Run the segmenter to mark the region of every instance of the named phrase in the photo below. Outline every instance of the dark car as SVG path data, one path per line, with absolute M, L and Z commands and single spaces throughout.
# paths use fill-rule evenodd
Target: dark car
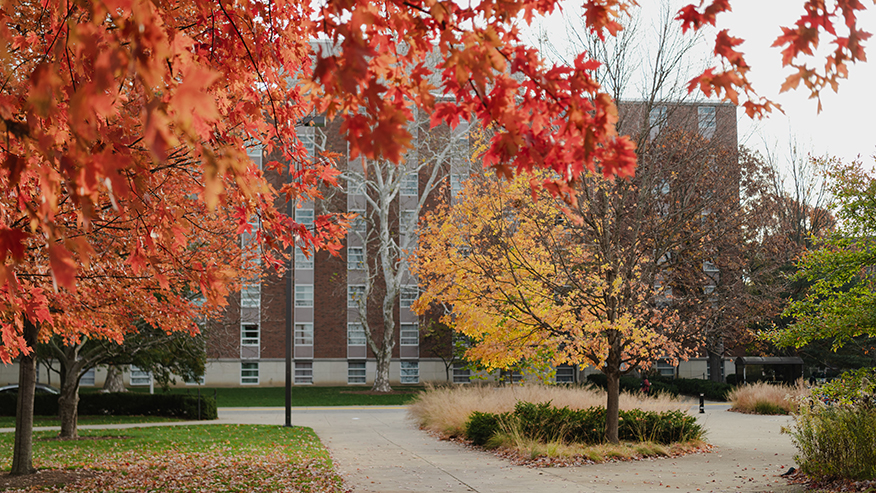
M 36 394 L 50 394 L 59 395 L 60 391 L 53 387 L 43 384 L 36 384 L 35 389 Z M 19 384 L 12 384 L 6 386 L 0 387 L 0 393 L 18 393 Z

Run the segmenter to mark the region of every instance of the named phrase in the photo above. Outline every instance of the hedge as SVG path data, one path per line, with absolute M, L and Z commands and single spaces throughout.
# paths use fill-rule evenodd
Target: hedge
M 101 393 L 87 393 L 79 395 L 78 414 L 83 415 L 123 415 L 162 416 L 193 420 L 198 420 L 198 396 L 177 394 Z M 58 396 L 41 394 L 35 396 L 34 415 L 58 416 Z M 200 419 L 205 420 L 218 419 L 216 400 L 210 396 L 200 396 Z M 0 394 L 0 415 L 13 417 L 16 413 L 17 394 Z
M 698 397 L 702 393 L 706 399 L 717 401 L 726 401 L 726 394 L 735 387 L 730 384 L 699 379 L 685 379 L 679 378 L 671 379 L 654 376 L 648 377 L 651 384 L 651 392 L 660 392 L 675 395 L 684 395 Z M 628 376 L 621 376 L 620 381 L 620 391 L 635 392 L 640 391 L 641 378 Z M 588 376 L 588 380 L 595 385 L 603 389 L 607 388 L 607 378 L 604 374 L 596 373 Z
M 466 437 L 477 445 L 484 445 L 495 433 L 515 427 L 525 437 L 543 442 L 556 441 L 590 444 L 601 443 L 604 439 L 606 412 L 604 408 L 593 407 L 580 410 L 572 410 L 567 407 L 559 408 L 551 406 L 549 402 L 537 404 L 519 402 L 512 413 L 497 414 L 474 412 L 466 424 Z M 635 409 L 627 411 L 619 411 L 619 439 L 625 441 L 649 441 L 664 444 L 687 441 L 702 438 L 703 430 L 694 417 L 680 411 L 653 412 Z

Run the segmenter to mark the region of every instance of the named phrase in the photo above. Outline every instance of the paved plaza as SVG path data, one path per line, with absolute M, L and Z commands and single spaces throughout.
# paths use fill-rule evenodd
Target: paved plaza
M 419 429 L 411 422 L 404 407 L 357 407 L 293 408 L 293 425 L 312 427 L 332 453 L 337 469 L 354 492 L 458 492 L 503 493 L 509 492 L 566 493 L 638 492 L 647 491 L 722 492 L 769 492 L 796 493 L 804 491 L 802 487 L 788 485 L 780 475 L 794 465 L 794 448 L 788 435 L 781 434 L 781 427 L 790 424 L 790 417 L 746 415 L 727 411 L 727 404 L 709 404 L 698 418 L 707 430 L 707 441 L 714 446 L 711 452 L 694 454 L 682 457 L 589 465 L 577 467 L 535 468 L 513 465 L 489 452 L 467 448 L 456 443 L 438 440 Z M 210 422 L 185 422 L 176 424 L 284 424 L 285 416 L 283 408 L 219 408 L 219 420 Z M 144 424 L 80 426 L 83 428 L 127 428 Z M 168 426 L 168 423 L 152 423 L 144 426 Z

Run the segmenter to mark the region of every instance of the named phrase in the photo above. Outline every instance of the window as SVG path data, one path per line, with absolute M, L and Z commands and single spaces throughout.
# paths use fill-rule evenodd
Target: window
M 313 345 L 313 337 L 314 335 L 312 323 L 296 323 L 294 326 L 294 345 Z
M 259 362 L 241 362 L 241 366 L 240 383 L 243 385 L 255 385 L 259 384 Z
M 419 383 L 419 361 L 401 361 L 400 378 L 400 383 L 405 384 L 415 384 Z
M 309 258 L 300 247 L 296 247 L 295 252 L 295 270 L 308 269 L 314 269 L 314 262 L 313 257 L 314 253 L 312 250 Z
M 399 228 L 401 232 L 406 234 L 414 231 L 417 227 L 417 211 L 413 210 L 405 210 L 401 211 L 400 218 L 400 223 Z
M 704 137 L 710 139 L 714 136 L 716 128 L 716 108 L 711 106 L 702 106 L 698 108 L 698 114 L 699 132 Z
M 348 361 L 348 384 L 366 384 L 366 361 Z
M 310 158 L 314 157 L 316 153 L 316 149 L 315 128 L 308 126 L 300 126 L 296 128 L 296 135 L 301 142 Z
M 470 383 L 471 379 L 471 370 L 466 363 L 462 362 L 454 362 L 452 370 L 452 379 L 453 383 L 465 384 Z
M 417 286 L 402 286 L 400 292 L 400 308 L 410 308 L 417 299 L 419 294 Z
M 664 360 L 659 360 L 655 365 L 655 369 L 659 374 L 661 376 L 671 378 L 675 378 L 675 366 Z
M 313 384 L 313 361 L 295 361 L 294 382 L 296 385 L 301 384 Z
M 151 372 L 141 370 L 132 364 L 130 367 L 131 372 L 130 377 L 130 386 L 143 386 L 150 385 L 152 381 L 152 376 Z
M 350 225 L 350 230 L 357 233 L 367 233 L 367 226 L 365 220 L 365 211 L 360 209 L 351 209 L 349 212 L 357 215 Z
M 348 247 L 347 252 L 348 270 L 364 270 L 365 255 L 363 247 Z
M 243 324 L 241 327 L 241 346 L 259 346 L 259 341 L 260 333 L 258 324 Z
M 353 346 L 365 346 L 367 341 L 364 326 L 360 323 L 348 323 L 347 344 Z
M 649 115 L 650 138 L 652 139 L 656 138 L 666 121 L 666 106 L 658 106 L 651 109 Z
M 719 269 L 713 262 L 709 261 L 704 261 L 703 264 L 703 270 L 706 272 L 719 272 Z
M 451 174 L 450 177 L 451 197 L 456 197 L 461 190 L 465 181 L 465 175 L 461 174 Z
M 314 230 L 314 209 L 296 209 L 295 214 L 295 220 L 300 224 L 310 231 Z
M 242 284 L 240 307 L 257 308 L 260 306 L 260 284 Z
M 348 285 L 348 307 L 353 308 L 358 308 L 361 300 L 364 306 L 366 286 L 362 285 Z
M 198 377 L 194 380 L 190 380 L 186 379 L 184 380 L 186 385 L 201 385 L 201 386 L 205 385 L 205 375 L 201 375 L 203 376 Z
M 353 174 L 348 176 L 347 180 L 348 190 L 348 194 L 353 195 L 365 195 L 365 185 L 362 178 L 359 174 Z
M 80 379 L 80 386 L 95 386 L 95 369 L 91 368 L 82 375 Z
M 574 383 L 575 379 L 575 369 L 572 365 L 564 364 L 563 365 L 559 365 L 556 369 L 555 379 L 556 383 Z
M 313 307 L 313 285 L 295 285 L 295 307 Z
M 408 171 L 402 178 L 400 186 L 400 191 L 401 195 L 408 196 L 418 196 L 418 191 L 419 177 L 417 172 L 412 171 Z
M 402 323 L 400 326 L 400 345 L 405 346 L 415 346 L 419 345 L 419 335 L 418 324 L 408 324 Z

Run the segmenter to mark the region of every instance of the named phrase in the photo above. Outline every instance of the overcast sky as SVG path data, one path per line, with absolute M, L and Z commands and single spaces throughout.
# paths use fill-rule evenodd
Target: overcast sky
M 765 120 L 753 121 L 739 111 L 739 126 L 740 144 L 760 150 L 769 147 L 781 159 L 787 159 L 790 135 L 794 137 L 802 149 L 817 155 L 829 154 L 847 161 L 861 156 L 866 164 L 873 166 L 876 150 L 876 94 L 876 61 L 852 66 L 848 80 L 842 82 L 837 94 L 829 90 L 822 94 L 823 110 L 819 115 L 816 101 L 811 99 L 805 88 L 779 94 L 780 86 L 791 70 L 781 68 L 781 50 L 769 47 L 781 33 L 780 26 L 791 26 L 802 11 L 802 0 L 768 0 L 764 1 L 736 0 L 731 3 L 735 11 L 720 15 L 718 29 L 729 28 L 731 35 L 745 39 L 745 43 L 740 48 L 752 68 L 749 77 L 760 94 L 782 105 L 785 115 L 775 112 Z M 859 26 L 871 32 L 876 32 L 876 7 L 858 16 Z M 563 22 L 557 15 L 543 22 L 554 39 L 559 39 Z M 644 16 L 655 15 L 657 11 L 655 0 L 641 0 Z M 713 45 L 714 32 L 706 35 L 702 56 L 708 56 Z M 868 54 L 876 59 L 876 36 L 868 41 Z M 563 15 L 567 18 L 576 10 L 573 2 Z M 809 61 L 810 65 L 823 66 L 823 61 Z M 678 6 L 688 3 L 675 1 Z

